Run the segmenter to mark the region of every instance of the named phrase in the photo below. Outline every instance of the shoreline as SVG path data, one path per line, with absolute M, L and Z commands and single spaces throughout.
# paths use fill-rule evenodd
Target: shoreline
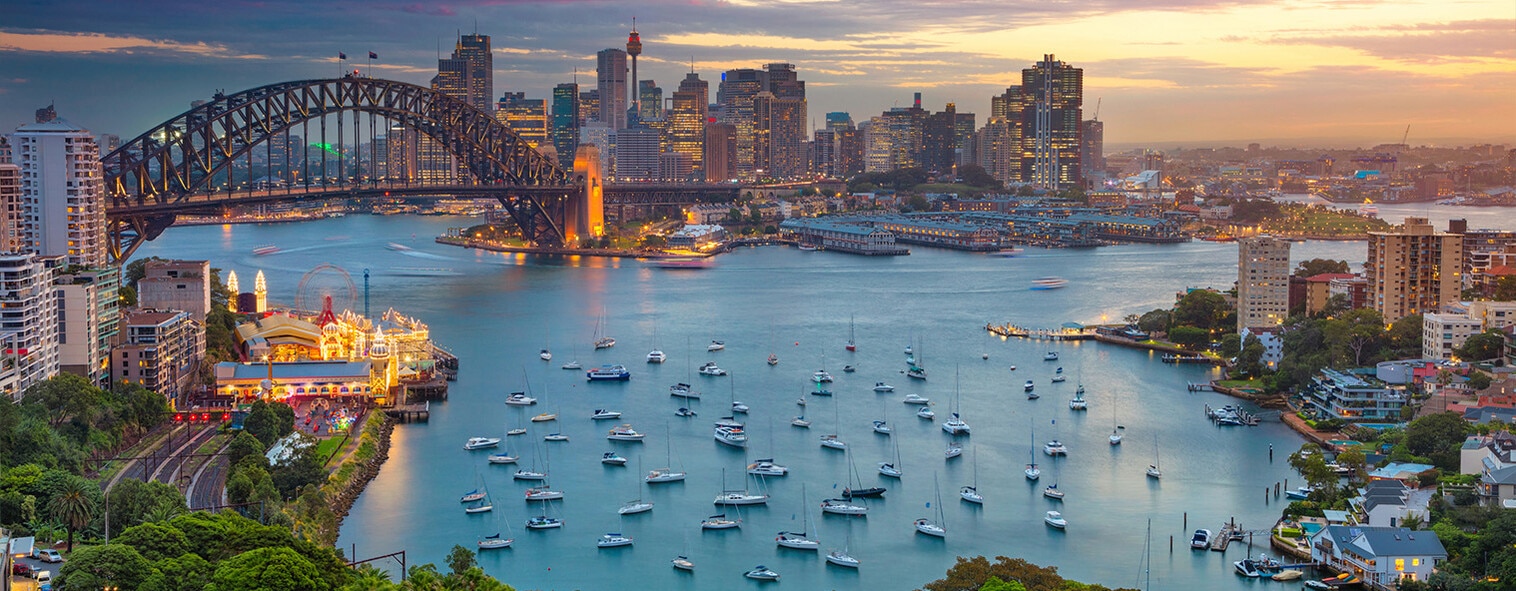
M 680 254 L 623 250 L 584 249 L 580 248 L 524 247 L 504 245 L 469 239 L 439 236 L 433 240 L 439 244 L 484 250 L 493 252 L 579 256 L 590 256 L 608 258 L 657 259 L 688 258 L 713 258 L 715 253 L 700 253 Z

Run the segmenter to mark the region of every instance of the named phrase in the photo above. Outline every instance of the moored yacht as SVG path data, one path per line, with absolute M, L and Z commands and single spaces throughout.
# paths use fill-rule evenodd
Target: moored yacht
M 528 396 L 523 392 L 513 392 L 508 395 L 504 402 L 508 405 L 521 406 L 527 406 L 536 404 L 537 400 L 536 398 Z
M 881 393 L 894 391 L 894 387 L 884 382 L 877 382 L 873 388 L 873 392 L 881 392 Z
M 646 357 L 647 363 L 653 363 L 660 364 L 665 362 L 667 358 L 666 354 L 662 351 L 656 349 L 649 352 Z
M 747 436 L 741 426 L 731 426 L 721 425 L 714 428 L 713 435 L 716 441 L 734 447 L 745 447 L 747 440 Z
M 714 362 L 710 361 L 699 367 L 697 371 L 702 375 L 711 376 L 723 376 L 727 375 L 727 371 L 721 368 Z
M 1055 439 L 1047 442 L 1044 446 L 1044 453 L 1050 456 L 1067 455 L 1067 447 L 1060 441 Z
M 1065 529 L 1067 525 L 1067 521 L 1059 511 L 1048 511 L 1045 516 L 1044 520 L 1046 524 L 1057 529 Z
M 595 409 L 591 415 L 592 420 L 608 420 L 619 419 L 622 414 L 620 411 L 605 409 Z
M 847 499 L 825 499 L 821 504 L 821 508 L 824 513 L 851 516 L 862 516 L 866 515 L 869 507 L 852 504 Z
M 614 452 L 605 452 L 600 460 L 602 464 L 621 466 L 625 466 L 628 460 L 624 457 L 620 456 Z
M 597 547 L 602 548 L 629 546 L 633 544 L 633 538 L 614 532 L 602 535 L 597 542 Z
M 645 434 L 635 431 L 630 424 L 622 424 L 608 431 L 607 439 L 618 441 L 643 441 Z
M 500 438 L 480 437 L 471 437 L 466 442 L 464 446 L 464 450 L 475 450 L 492 448 L 497 447 L 500 442 Z
M 753 463 L 748 465 L 747 470 L 749 474 L 761 476 L 768 476 L 779 477 L 786 476 L 788 472 L 788 467 L 774 463 L 772 458 L 758 459 Z

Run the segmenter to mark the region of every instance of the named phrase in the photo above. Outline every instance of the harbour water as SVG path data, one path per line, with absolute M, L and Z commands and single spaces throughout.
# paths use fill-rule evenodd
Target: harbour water
M 292 302 L 303 273 L 325 262 L 345 268 L 358 288 L 352 304 L 362 310 L 363 269 L 369 269 L 372 313 L 391 307 L 429 323 L 435 339 L 458 354 L 463 368 L 447 402 L 433 405 L 430 423 L 398 426 L 388 461 L 346 518 L 338 545 L 361 558 L 405 550 L 410 563 L 441 562 L 450 548 L 511 527 L 515 546 L 481 555 L 483 568 L 519 589 L 708 588 L 757 585 L 740 575 L 758 563 L 780 572 L 785 588 L 909 589 L 940 577 L 959 555 L 1011 556 L 1058 567 L 1065 577 L 1112 586 L 1139 586 L 1146 524 L 1152 519 L 1151 581 L 1159 589 L 1237 589 L 1271 585 L 1231 574 L 1247 544 L 1223 554 L 1188 550 L 1189 531 L 1233 518 L 1249 529 L 1266 529 L 1277 517 L 1281 502 L 1264 491 L 1285 478 L 1298 485 L 1284 458 L 1303 441 L 1278 421 L 1255 427 L 1216 428 L 1202 417 L 1203 407 L 1236 403 L 1216 393 L 1187 391 L 1185 385 L 1215 376 L 1204 365 L 1163 365 L 1155 354 L 1090 342 L 1058 344 L 992 338 L 981 328 L 990 321 L 1040 327 L 1107 321 L 1169 305 L 1184 287 L 1229 287 L 1235 279 L 1236 244 L 1202 242 L 1064 250 L 1028 249 L 1023 257 L 1003 258 L 918 247 L 907 257 L 874 258 L 773 247 L 738 250 L 707 270 L 665 270 L 632 260 L 483 253 L 436 245 L 430 239 L 465 218 L 353 216 L 296 224 L 172 228 L 138 255 L 206 259 L 250 283 L 256 270 L 267 273 L 271 301 Z M 525 531 L 523 522 L 544 510 L 526 503 L 512 467 L 487 465 L 485 453 L 461 449 L 468 436 L 499 436 L 519 425 L 530 429 L 501 446 L 550 472 L 551 485 L 567 494 L 546 513 L 566 520 L 562 530 Z M 864 519 L 819 514 L 819 503 L 849 483 L 848 455 L 819 447 L 818 436 L 836 432 L 849 444 L 860 482 L 889 488 Z M 767 506 L 743 507 L 741 529 L 701 532 L 699 520 L 718 511 L 712 497 L 734 487 L 772 494 Z M 822 554 L 776 548 L 775 532 L 801 530 L 805 510 L 824 551 L 847 545 L 863 566 L 857 571 L 828 566 Z M 746 452 L 713 441 L 712 421 L 726 414 L 733 396 L 750 406 Z M 608 423 L 589 420 L 593 408 L 613 408 L 647 437 L 643 443 L 607 442 Z M 941 428 L 957 393 L 962 416 L 973 428 L 960 459 L 943 459 L 951 438 Z M 585 365 L 624 363 L 635 376 L 625 383 L 587 383 L 583 372 L 558 369 L 572 359 Z M 1291 257 L 1364 259 L 1364 243 L 1301 243 Z M 676 417 L 668 386 L 687 381 L 704 394 L 694 418 Z M 914 533 L 911 520 L 935 513 L 935 477 L 948 534 L 944 541 Z M 466 516 L 457 498 L 484 480 L 496 507 L 493 513 Z M 641 473 L 665 465 L 666 445 L 687 481 L 647 488 Z M 747 462 L 765 456 L 790 467 L 790 476 L 759 482 L 744 475 Z M 920 420 L 900 400 L 910 392 L 931 398 L 937 421 Z M 353 294 L 330 272 L 307 281 L 307 298 L 328 284 L 342 302 Z M 818 367 L 836 376 L 831 398 L 805 395 Z M 907 343 L 931 374 L 924 383 L 902 375 Z M 875 464 L 892 457 L 897 442 L 905 475 L 899 482 L 879 476 Z M 636 496 L 656 503 L 651 512 L 619 518 L 615 509 Z M 633 547 L 596 549 L 595 540 L 608 531 L 633 536 Z M 506 407 L 503 398 L 528 383 L 538 405 Z M 1062 290 L 1029 291 L 1031 280 L 1052 274 L 1070 280 Z M 1071 450 L 1055 462 L 1041 453 L 1041 442 L 1057 437 Z M 975 461 L 982 508 L 958 500 L 958 487 L 975 483 Z M 1067 403 L 1079 382 L 1086 386 L 1089 411 L 1071 412 Z M 1061 510 L 1070 523 L 1064 532 L 1041 523 L 1047 510 Z M 691 375 L 706 360 L 732 372 L 727 378 Z M 611 449 L 630 459 L 627 467 L 605 467 L 597 459 Z M 591 351 L 600 319 L 616 347 Z M 1041 482 L 1028 483 L 1021 472 L 1031 457 L 1044 469 Z M 675 571 L 668 561 L 681 553 L 697 564 L 694 574 Z M 1068 495 L 1061 504 L 1042 497 L 1041 489 L 1054 481 Z M 894 424 L 893 439 L 870 431 L 875 418 Z M 662 366 L 643 363 L 655 345 L 670 356 Z M 1116 423 L 1125 427 L 1122 446 L 1105 441 Z M 852 318 L 859 351 L 843 350 Z M 528 423 L 540 411 L 560 414 L 554 423 Z M 1028 401 L 1021 384 L 1031 379 L 1042 398 Z M 807 431 L 789 425 L 801 413 L 814 423 Z M 569 442 L 543 443 L 548 432 L 567 433 Z M 1161 481 L 1143 475 L 1154 461 L 1163 468 Z M 1049 382 L 1059 365 L 1071 378 L 1063 384 Z M 275 255 L 254 256 L 254 247 L 279 245 Z M 878 380 L 895 385 L 893 394 L 871 391 Z M 712 339 L 726 342 L 724 351 L 705 352 Z M 546 346 L 554 353 L 550 363 L 536 356 Z M 1057 362 L 1041 360 L 1049 349 L 1061 354 Z

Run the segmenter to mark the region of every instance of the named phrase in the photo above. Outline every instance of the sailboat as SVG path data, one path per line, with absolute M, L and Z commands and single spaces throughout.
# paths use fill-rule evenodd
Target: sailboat
M 893 441 L 894 445 L 894 457 L 893 462 L 886 461 L 878 463 L 878 470 L 881 475 L 896 478 L 901 478 L 902 474 L 902 466 L 899 451 L 899 444 L 898 439 Z
M 1108 439 L 1110 445 L 1114 446 L 1119 445 L 1122 441 L 1123 437 L 1120 431 L 1120 426 L 1117 424 L 1116 413 L 1115 393 L 1111 396 L 1113 397 L 1112 402 L 1113 430 Z
M 536 461 L 539 455 L 535 443 L 533 443 L 533 455 L 530 469 L 524 468 L 519 468 L 513 475 L 513 480 L 522 480 L 537 481 L 544 480 L 547 476 L 546 471 L 536 471 Z
M 973 484 L 969 486 L 965 486 L 960 489 L 960 496 L 964 501 L 979 505 L 984 504 L 984 498 L 977 490 L 977 446 L 975 446 L 973 457 L 973 471 L 974 477 Z
M 1036 462 L 1036 441 L 1034 427 L 1031 431 L 1031 448 L 1029 451 L 1031 461 L 1023 472 L 1028 480 L 1035 481 L 1039 479 L 1041 472 Z
M 838 431 L 840 431 L 840 412 L 838 409 L 837 404 L 834 399 L 834 433 L 820 436 L 820 445 L 830 449 L 847 450 L 847 444 L 841 440 Z
M 661 364 L 666 361 L 667 356 L 658 345 L 656 321 L 654 323 L 653 336 L 654 346 L 652 350 L 647 354 L 646 359 L 647 363 Z
M 798 532 L 780 531 L 775 539 L 777 545 L 781 547 L 802 550 L 817 550 L 820 542 L 809 537 L 808 503 L 806 501 L 806 489 L 803 484 L 801 512 L 803 520 L 802 531 Z
M 573 350 L 575 359 L 572 360 L 560 366 L 562 370 L 578 370 L 582 369 L 582 365 L 577 360 L 577 346 L 575 346 Z
M 613 347 L 616 343 L 616 339 L 604 335 L 602 331 L 605 330 L 606 320 L 604 310 L 596 323 L 595 332 L 594 348 L 597 350 Z
M 1058 476 L 1060 472 L 1056 457 L 1053 461 L 1055 472 L 1055 479 L 1054 483 L 1046 487 L 1043 491 L 1043 495 L 1048 498 L 1061 501 L 1065 498 L 1065 493 L 1058 488 Z
M 489 512 L 493 510 L 493 505 L 488 493 L 485 489 L 481 498 L 467 505 L 464 510 L 466 514 L 475 514 Z
M 685 480 L 686 475 L 681 466 L 681 470 L 673 470 L 671 466 L 671 443 L 670 430 L 666 422 L 666 463 L 665 467 L 655 469 L 649 472 L 645 478 L 645 481 L 651 484 L 681 481 Z
M 553 503 L 543 503 L 543 514 L 529 518 L 526 524 L 526 528 L 532 530 L 555 529 L 560 528 L 564 525 L 564 521 L 560 518 L 550 516 Z
M 506 520 L 506 535 L 504 536 L 498 531 L 491 535 L 480 538 L 477 542 L 477 547 L 481 550 L 501 549 L 510 547 L 514 541 L 508 520 Z
M 911 355 L 911 348 L 908 344 L 907 349 L 907 361 L 908 367 L 905 373 L 909 378 L 924 380 L 927 378 L 927 372 L 921 365 L 917 363 L 917 359 Z M 921 357 L 924 359 L 924 352 Z
M 872 497 L 881 497 L 887 492 L 886 488 L 877 486 L 865 488 L 863 487 L 851 454 L 849 450 L 847 457 L 850 474 L 849 486 L 843 489 L 842 496 L 845 499 Z
M 854 325 L 854 317 L 850 315 L 849 337 L 845 349 L 850 352 L 856 352 Z
M 874 432 L 888 436 L 892 434 L 893 430 L 887 422 L 887 407 L 884 410 L 884 418 L 872 422 Z
M 946 421 L 942 424 L 942 429 L 950 435 L 966 435 L 970 433 L 970 428 L 968 424 L 962 420 L 958 411 L 961 394 L 958 387 L 958 372 L 955 367 L 955 396 L 951 418 Z
M 770 327 L 769 344 L 770 351 L 766 361 L 769 366 L 773 366 L 779 364 L 779 359 L 774 352 L 773 324 L 771 319 Z
M 936 473 L 934 471 L 934 490 L 936 490 L 935 499 L 937 504 L 936 511 L 935 520 L 931 518 L 919 518 L 914 521 L 914 526 L 918 532 L 926 535 L 941 538 L 945 538 L 946 532 L 940 498 L 940 488 L 938 485 Z M 928 503 L 929 508 L 932 503 Z
M 529 488 L 524 492 L 524 497 L 527 502 L 542 502 L 554 500 L 559 500 L 564 498 L 564 492 L 553 489 L 546 479 L 545 473 L 550 471 L 550 457 L 546 450 L 544 453 L 544 477 L 541 485 Z
M 757 459 L 746 467 L 749 475 L 761 476 L 783 477 L 788 474 L 788 467 L 775 463 L 774 458 L 774 441 L 772 425 L 772 421 L 770 421 L 768 427 L 769 427 L 770 447 L 769 453 L 770 457 Z
M 638 497 L 631 500 L 618 509 L 618 514 L 623 515 L 628 515 L 651 511 L 654 505 L 652 501 L 645 501 L 640 497 L 641 487 L 641 483 L 635 483 L 638 493 Z M 641 472 L 641 457 L 639 456 L 638 468 Z
M 850 555 L 851 524 L 849 524 L 848 531 L 844 547 L 842 550 L 832 549 L 826 557 L 827 563 L 843 567 L 857 569 L 860 565 L 860 561 Z
M 1149 466 L 1146 472 L 1147 476 L 1154 479 L 1161 479 L 1162 473 L 1159 467 L 1160 463 L 1158 450 L 1157 437 L 1155 432 L 1154 439 L 1154 451 L 1155 463 Z
M 765 504 L 770 497 L 766 494 L 752 494 L 749 490 L 745 489 L 735 490 L 731 489 L 727 489 L 715 497 L 714 504 L 718 506 L 735 506 L 746 505 Z M 723 488 L 725 484 L 725 468 L 723 468 L 722 476 Z

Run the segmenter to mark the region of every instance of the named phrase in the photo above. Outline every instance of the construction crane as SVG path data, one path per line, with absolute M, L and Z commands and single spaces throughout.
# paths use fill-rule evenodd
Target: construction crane
M 1101 105 L 1103 98 L 1098 96 L 1097 101 L 1097 107 L 1093 115 L 1092 119 L 1098 121 L 1098 117 Z

